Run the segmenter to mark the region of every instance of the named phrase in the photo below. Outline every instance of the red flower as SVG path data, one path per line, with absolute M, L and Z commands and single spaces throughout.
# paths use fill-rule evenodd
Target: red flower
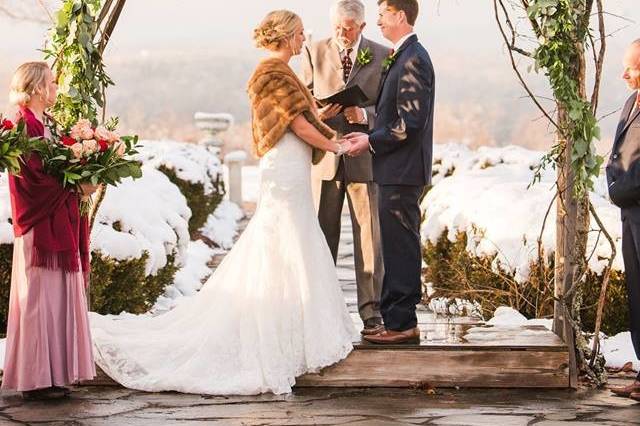
M 11 130 L 14 128 L 14 124 L 9 120 L 5 119 L 2 122 L 2 128 L 5 130 Z
M 100 152 L 104 152 L 109 148 L 109 144 L 108 141 L 104 140 L 98 140 L 98 143 L 100 147 Z
M 73 138 L 69 136 L 63 136 L 62 139 L 62 144 L 66 146 L 70 146 L 75 144 L 76 142 L 77 141 Z

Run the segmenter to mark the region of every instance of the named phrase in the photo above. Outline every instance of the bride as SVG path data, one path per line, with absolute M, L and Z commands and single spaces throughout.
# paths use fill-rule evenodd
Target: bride
M 234 247 L 198 294 L 185 300 L 170 312 L 156 317 L 149 316 L 116 318 L 90 314 L 96 363 L 112 378 L 127 387 L 147 391 L 173 391 L 210 394 L 255 394 L 269 392 L 278 394 L 290 392 L 296 377 L 336 363 L 350 353 L 355 330 L 343 300 L 333 260 L 317 220 L 312 201 L 310 176 L 312 153 L 330 150 L 341 155 L 349 145 L 337 143 L 331 130 L 319 122 L 313 98 L 287 65 L 291 57 L 300 53 L 305 37 L 301 19 L 292 12 L 282 10 L 269 13 L 253 34 L 257 45 L 270 51 L 270 56 L 259 64 L 249 82 L 254 145 L 260 158 L 260 197 L 255 214 Z

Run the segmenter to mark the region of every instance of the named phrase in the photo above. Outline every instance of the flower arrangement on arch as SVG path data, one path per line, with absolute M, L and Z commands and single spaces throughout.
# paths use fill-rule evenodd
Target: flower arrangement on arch
M 142 176 L 141 165 L 138 161 L 133 161 L 130 156 L 137 154 L 136 147 L 138 140 L 138 136 L 121 136 L 115 131 L 118 124 L 116 117 L 104 124 L 94 128 L 89 120 L 81 119 L 68 130 L 59 132 L 55 127 L 50 127 L 52 135 L 50 140 L 42 139 L 34 143 L 34 150 L 40 154 L 46 172 L 58 178 L 64 187 L 72 187 L 81 193 L 80 184 L 87 183 L 94 185 L 111 185 L 115 186 L 120 183 L 122 179 L 129 177 L 136 179 Z M 81 200 L 80 211 L 82 215 L 88 215 L 91 207 L 91 199 Z

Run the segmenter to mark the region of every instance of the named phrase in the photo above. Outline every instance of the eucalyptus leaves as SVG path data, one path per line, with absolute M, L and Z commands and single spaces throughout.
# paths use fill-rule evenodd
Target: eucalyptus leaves
M 535 0 L 530 2 L 527 12 L 529 19 L 537 24 L 539 46 L 533 53 L 536 71 L 543 70 L 550 82 L 556 99 L 566 109 L 566 117 L 558 121 L 559 131 L 563 136 L 543 159 L 541 168 L 550 163 L 555 165 L 563 153 L 567 139 L 572 139 L 571 165 L 575 174 L 574 193 L 578 198 L 593 188 L 594 179 L 598 176 L 603 161 L 602 157 L 596 154 L 592 141 L 600 138 L 600 131 L 591 104 L 580 91 L 578 80 L 581 70 L 578 49 L 583 49 L 589 35 L 588 22 L 584 21 L 587 10 L 586 0 Z M 539 180 L 541 170 L 537 170 L 537 177 Z
M 55 26 L 52 30 L 50 46 L 45 51 L 47 60 L 51 58 L 55 61 L 54 71 L 57 76 L 59 87 L 57 101 L 52 111 L 55 119 L 62 127 L 68 129 L 81 118 L 87 118 L 96 126 L 98 119 L 98 108 L 104 107 L 104 90 L 114 83 L 105 72 L 101 54 L 94 41 L 98 28 L 96 16 L 101 12 L 101 0 L 65 0 L 62 6 L 55 16 Z

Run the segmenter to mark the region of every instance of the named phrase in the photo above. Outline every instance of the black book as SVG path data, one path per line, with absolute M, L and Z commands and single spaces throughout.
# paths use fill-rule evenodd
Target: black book
M 354 85 L 347 88 L 328 97 L 316 100 L 321 106 L 325 106 L 329 104 L 338 104 L 344 107 L 361 106 L 369 100 L 362 90 L 358 85 Z

